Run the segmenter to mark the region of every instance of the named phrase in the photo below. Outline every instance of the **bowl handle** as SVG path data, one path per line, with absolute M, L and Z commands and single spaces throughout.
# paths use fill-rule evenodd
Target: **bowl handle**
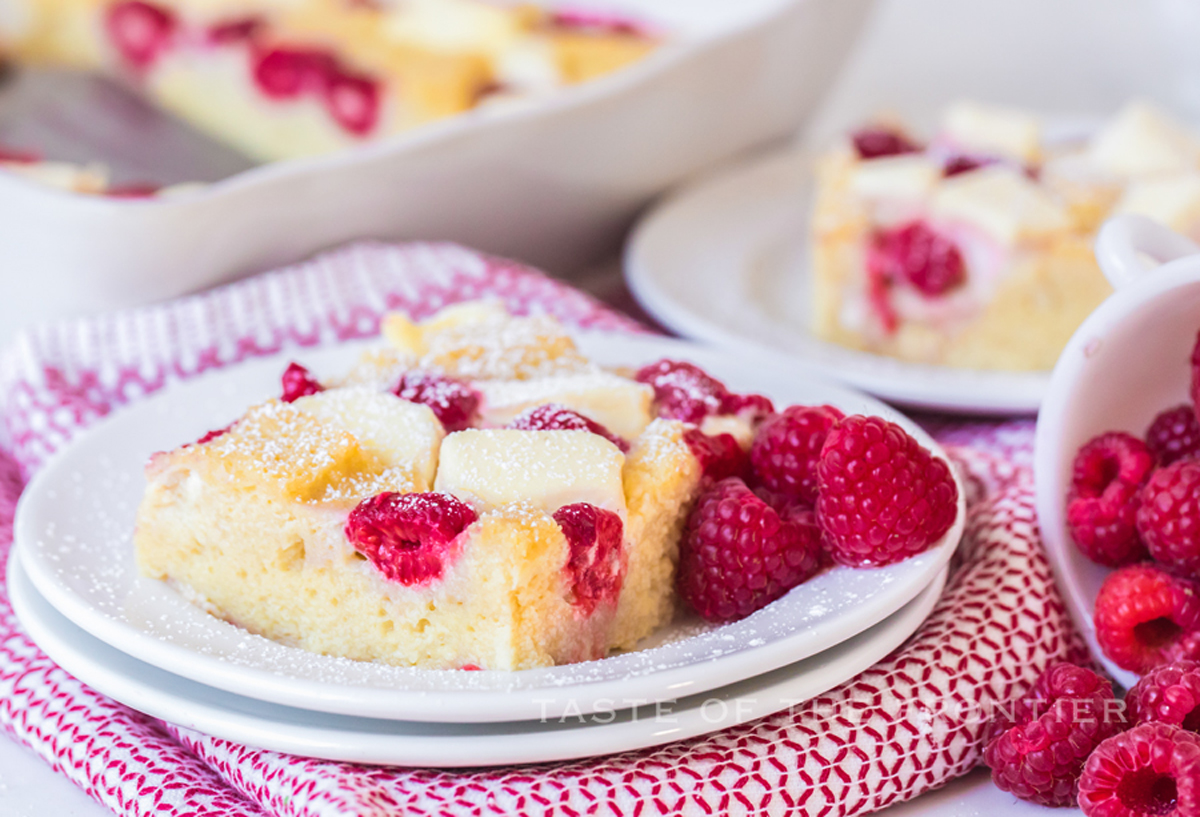
M 1100 230 L 1095 243 L 1095 253 L 1102 271 L 1115 290 L 1142 277 L 1158 265 L 1183 257 L 1200 253 L 1200 245 L 1151 219 L 1136 214 L 1124 214 L 1108 219 Z

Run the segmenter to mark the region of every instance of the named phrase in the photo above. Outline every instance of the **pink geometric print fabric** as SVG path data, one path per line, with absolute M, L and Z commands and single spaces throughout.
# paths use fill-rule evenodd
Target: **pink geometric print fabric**
M 99 695 L 54 665 L 25 635 L 0 590 L 0 724 L 106 806 L 121 815 L 286 815 L 293 817 L 478 814 L 623 815 L 796 813 L 839 817 L 868 813 L 940 786 L 978 764 L 984 725 L 980 713 L 1026 690 L 1046 663 L 1085 656 L 1053 582 L 1037 533 L 1029 458 L 1032 422 L 938 424 L 937 432 L 968 479 L 970 520 L 949 584 L 931 616 L 906 644 L 860 676 L 808 704 L 713 735 L 649 750 L 569 763 L 467 771 L 373 767 L 314 760 L 257 750 L 158 722 Z M 1 413 L 11 457 L 0 457 L 0 554 L 9 551 L 13 508 L 21 480 L 98 418 L 169 383 L 255 356 L 373 335 L 384 312 L 399 309 L 420 318 L 449 303 L 485 296 L 499 298 L 517 313 L 551 313 L 569 325 L 615 331 L 642 331 L 637 325 L 578 292 L 526 268 L 445 244 L 359 244 L 294 267 L 163 306 L 48 327 L 26 333 L 0 359 Z

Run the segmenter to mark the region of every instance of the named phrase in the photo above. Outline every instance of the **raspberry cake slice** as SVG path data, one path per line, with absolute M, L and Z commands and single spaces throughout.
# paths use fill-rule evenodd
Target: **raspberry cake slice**
M 606 74 L 639 60 L 656 47 L 657 38 L 626 20 L 595 15 L 546 11 L 532 5 L 495 3 L 484 0 L 386 0 L 380 3 L 337 0 L 16 0 L 0 25 L 0 47 L 24 61 L 103 71 L 128 81 L 160 105 L 257 158 L 267 160 L 312 155 L 398 132 L 484 105 L 531 97 Z
M 718 399 L 687 422 L 662 380 L 665 371 L 672 382 L 708 376 L 688 364 L 663 361 L 631 377 L 603 369 L 586 358 L 559 324 L 549 317 L 513 317 L 495 303 L 452 307 L 419 324 L 393 315 L 384 324 L 388 346 L 370 351 L 342 379 L 322 382 L 296 364 L 284 373 L 282 398 L 253 407 L 232 425 L 152 459 L 134 538 L 139 568 L 148 576 L 166 580 L 212 613 L 253 632 L 318 653 L 429 668 L 519 669 L 602 658 L 614 649 L 630 649 L 672 619 L 676 611 L 675 574 L 682 530 L 702 485 L 749 461 L 733 430 L 749 443 L 769 401 L 730 393 L 708 377 Z
M 1131 104 L 1087 140 L 1047 140 L 1041 120 L 1024 111 L 965 103 L 948 108 L 935 138 L 923 144 L 897 123 L 882 123 L 858 132 L 819 162 L 813 228 L 813 314 L 815 335 L 834 343 L 912 361 L 980 369 L 1049 370 L 1077 325 L 1112 291 L 1094 261 L 1090 246 L 1100 222 L 1113 211 L 1143 212 L 1185 232 L 1200 229 L 1200 142 L 1164 116 L 1141 104 Z

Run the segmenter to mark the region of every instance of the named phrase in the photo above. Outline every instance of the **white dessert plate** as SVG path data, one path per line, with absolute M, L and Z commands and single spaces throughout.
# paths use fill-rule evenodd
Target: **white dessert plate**
M 914 364 L 845 348 L 818 340 L 810 331 L 811 296 L 808 230 L 813 184 L 813 153 L 795 149 L 753 161 L 687 188 L 666 200 L 639 223 L 627 247 L 624 263 L 628 284 L 642 306 L 664 325 L 685 336 L 745 352 L 768 348 L 800 358 L 827 376 L 904 405 L 968 413 L 1013 414 L 1037 412 L 1050 373 L 1008 373 Z
M 9 561 L 8 586 L 13 607 L 29 634 L 50 657 L 86 684 L 130 707 L 183 727 L 259 748 L 332 760 L 427 767 L 474 767 L 568 760 L 645 748 L 706 734 L 794 707 L 856 676 L 899 646 L 921 625 L 940 597 L 949 568 L 943 567 L 930 585 L 897 612 L 858 635 L 818 655 L 720 689 L 621 711 L 553 716 L 531 721 L 478 724 L 438 724 L 352 717 L 292 708 L 241 696 L 191 681 L 140 661 L 96 639 L 57 612 L 34 588 L 17 557 Z
M 137 575 L 130 536 L 144 485 L 141 469 L 151 452 L 172 448 L 241 415 L 248 406 L 275 394 L 286 361 L 296 357 L 322 376 L 345 371 L 364 346 L 357 344 L 258 360 L 185 383 L 117 412 L 71 445 L 35 477 L 21 498 L 15 529 L 20 556 L 37 590 L 66 617 L 99 639 L 139 659 L 187 678 L 235 693 L 285 705 L 338 714 L 417 721 L 476 722 L 533 719 L 579 709 L 588 712 L 676 698 L 724 686 L 812 656 L 871 627 L 904 606 L 934 580 L 961 538 L 965 514 L 961 484 L 958 520 L 945 537 L 927 552 L 887 568 L 863 570 L 835 567 L 746 619 L 720 628 L 683 620 L 657 634 L 643 649 L 592 662 L 517 672 L 428 671 L 317 655 L 256 636 L 205 613 L 165 583 Z M 831 403 L 850 413 L 874 413 L 893 419 L 942 457 L 935 443 L 911 421 L 873 399 L 820 380 L 792 362 L 762 354 L 749 366 L 745 357 L 651 336 L 595 334 L 579 337 L 582 350 L 602 364 L 640 365 L 666 356 L 692 360 L 739 391 L 763 391 L 779 403 Z

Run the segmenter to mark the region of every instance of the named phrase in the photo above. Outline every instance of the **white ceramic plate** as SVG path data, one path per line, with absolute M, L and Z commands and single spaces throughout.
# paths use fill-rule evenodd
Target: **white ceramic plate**
M 142 662 L 98 640 L 62 616 L 36 590 L 16 557 L 9 562 L 8 587 L 15 612 L 33 639 L 53 660 L 88 685 L 128 706 L 178 725 L 259 748 L 340 761 L 435 767 L 471 767 L 557 761 L 639 749 L 699 736 L 796 706 L 859 674 L 899 646 L 919 627 L 939 599 L 948 571 L 945 567 L 915 599 L 872 628 L 816 656 L 718 690 L 622 711 L 504 723 L 472 724 L 436 724 L 351 717 L 292 708 L 243 697 L 182 678 Z
M 253 362 L 186 383 L 125 409 L 80 438 L 35 477 L 22 497 L 16 520 L 16 540 L 32 582 L 58 610 L 94 636 L 139 659 L 200 682 L 243 695 L 301 708 L 358 716 L 444 722 L 474 722 L 530 719 L 580 708 L 589 711 L 673 698 L 723 686 L 814 655 L 884 620 L 928 586 L 948 560 L 961 535 L 964 516 L 961 484 L 959 519 L 942 541 L 926 552 L 901 563 L 870 571 L 835 567 L 746 619 L 720 628 L 684 621 L 655 636 L 656 646 L 594 662 L 518 672 L 461 672 L 417 670 L 315 655 L 256 636 L 204 613 L 162 582 L 137 575 L 129 537 L 144 485 L 141 469 L 149 454 L 190 440 L 239 416 L 248 405 L 275 394 L 287 356 Z M 745 358 L 666 339 L 620 335 L 582 335 L 581 348 L 598 363 L 638 365 L 668 356 L 693 360 L 737 390 L 764 392 L 780 403 L 831 403 L 850 413 L 876 413 L 898 422 L 939 454 L 936 444 L 911 422 L 873 399 L 820 381 L 793 364 L 763 356 L 749 367 Z M 344 371 L 362 348 L 362 344 L 296 354 L 320 375 Z
M 809 230 L 813 154 L 795 150 L 760 159 L 688 188 L 667 200 L 639 224 L 626 250 L 625 269 L 629 285 L 642 306 L 665 325 L 686 336 L 745 351 L 768 348 L 799 357 L 828 376 L 904 405 L 975 413 L 1004 414 L 1036 412 L 1048 381 L 1048 373 L 991 372 L 912 364 L 819 341 L 810 333 Z

